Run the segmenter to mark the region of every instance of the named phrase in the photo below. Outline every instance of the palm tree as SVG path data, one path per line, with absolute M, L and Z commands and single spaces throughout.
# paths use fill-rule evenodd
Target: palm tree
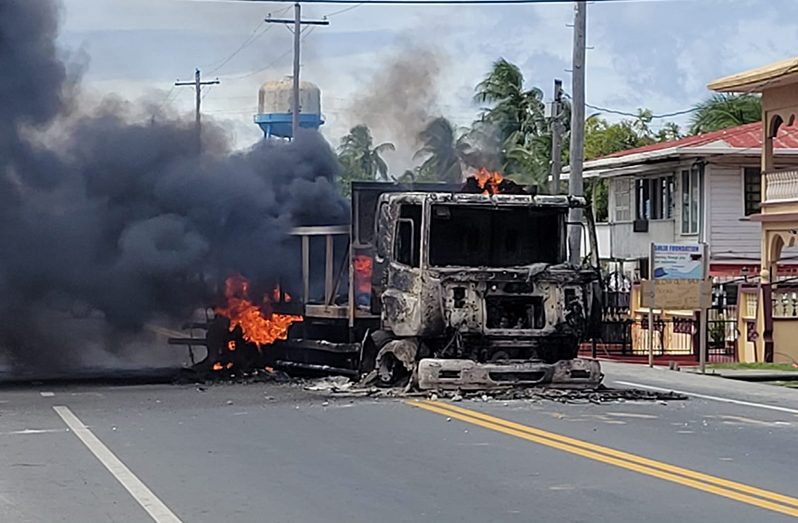
M 506 172 L 518 175 L 522 181 L 544 185 L 549 168 L 551 152 L 544 145 L 550 142 L 550 122 L 544 115 L 543 92 L 535 87 L 525 90 L 523 75 L 518 67 L 503 58 L 494 63 L 492 69 L 483 81 L 477 85 L 475 99 L 478 103 L 488 103 L 481 113 L 481 120 L 474 125 L 485 125 L 494 130 L 501 144 L 500 149 L 501 164 Z
M 487 103 L 492 106 L 482 109 L 481 120 L 497 125 L 504 140 L 516 132 L 539 134 L 546 131 L 546 124 L 544 116 L 543 92 L 535 87 L 528 90 L 524 89 L 524 78 L 519 68 L 515 65 L 502 58 L 495 62 L 491 70 L 483 81 L 476 86 L 475 100 L 479 103 Z
M 367 125 L 358 125 L 350 129 L 349 133 L 342 138 L 338 156 L 344 169 L 354 171 L 350 173 L 352 179 L 376 179 L 378 175 L 383 179 L 388 180 L 388 167 L 381 155 L 387 151 L 395 151 L 395 146 L 391 143 L 387 142 L 374 146 L 371 133 Z
M 436 180 L 454 183 L 461 181 L 462 177 L 461 161 L 465 159 L 471 149 L 467 141 L 466 133 L 461 133 L 460 137 L 457 137 L 455 128 L 445 117 L 438 117 L 429 122 L 419 134 L 419 140 L 422 147 L 414 154 L 414 159 L 426 158 L 419 167 L 419 171 Z
M 682 137 L 681 129 L 677 123 L 673 122 L 666 122 L 663 126 L 658 132 L 656 136 L 657 141 L 661 142 L 674 140 L 678 139 Z
M 695 106 L 695 111 L 691 119 L 690 134 L 696 134 L 719 130 L 759 121 L 761 120 L 762 109 L 760 96 L 753 94 L 716 94 Z

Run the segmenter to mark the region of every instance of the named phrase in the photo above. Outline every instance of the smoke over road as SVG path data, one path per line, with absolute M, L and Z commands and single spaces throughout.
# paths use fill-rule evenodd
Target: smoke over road
M 100 364 L 104 355 L 117 353 L 141 337 L 141 326 L 155 318 L 183 319 L 195 307 L 210 302 L 216 285 L 234 271 L 266 286 L 282 276 L 286 265 L 285 230 L 291 226 L 345 221 L 346 203 L 336 194 L 334 182 L 338 167 L 334 154 L 318 133 L 306 132 L 290 144 L 262 142 L 246 152 L 231 152 L 223 131 L 207 123 L 203 129 L 203 154 L 198 153 L 193 122 L 148 118 L 136 105 L 110 99 L 89 113 L 78 111 L 80 66 L 62 62 L 55 44 L 60 9 L 55 0 L 0 1 L 0 70 L 8 72 L 0 79 L 0 332 L 0 361 L 17 368 L 64 368 Z
M 384 63 L 367 83 L 368 89 L 356 97 L 348 112 L 356 123 L 366 124 L 378 138 L 377 142 L 387 139 L 397 147 L 396 153 L 386 153 L 394 173 L 399 174 L 413 166 L 412 158 L 419 146 L 419 134 L 432 119 L 440 115 L 439 90 L 442 71 L 447 62 L 446 57 L 440 49 L 428 48 L 409 42 L 396 54 L 387 58 Z

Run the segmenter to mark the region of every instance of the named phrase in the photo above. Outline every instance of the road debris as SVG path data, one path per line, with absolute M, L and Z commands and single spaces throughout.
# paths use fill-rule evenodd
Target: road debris
M 597 404 L 632 401 L 654 401 L 666 406 L 669 401 L 678 401 L 688 399 L 686 395 L 672 392 L 665 392 L 635 389 L 610 388 L 603 385 L 589 389 L 581 388 L 573 389 L 542 387 L 507 387 L 495 390 L 469 391 L 455 390 L 407 391 L 401 387 L 387 388 L 357 384 L 340 377 L 333 377 L 307 381 L 303 388 L 310 391 L 324 392 L 343 397 L 396 398 L 424 398 L 432 400 L 448 400 L 454 402 L 467 401 L 488 402 L 494 400 L 502 401 L 505 407 L 510 400 L 548 400 L 563 403 L 588 403 Z

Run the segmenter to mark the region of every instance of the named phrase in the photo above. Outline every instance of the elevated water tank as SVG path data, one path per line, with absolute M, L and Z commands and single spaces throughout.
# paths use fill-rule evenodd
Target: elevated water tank
M 271 81 L 264 83 L 259 90 L 258 112 L 255 116 L 254 122 L 259 125 L 267 138 L 272 136 L 287 138 L 292 138 L 292 122 L 293 78 L 289 76 L 281 80 Z M 299 124 L 301 128 L 317 129 L 324 123 L 321 116 L 320 89 L 313 83 L 301 81 L 299 98 L 300 102 Z

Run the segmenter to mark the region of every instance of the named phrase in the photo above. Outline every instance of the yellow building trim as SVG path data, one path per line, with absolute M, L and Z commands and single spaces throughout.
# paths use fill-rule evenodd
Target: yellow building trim
M 782 84 L 798 82 L 798 57 L 794 57 L 778 62 L 752 69 L 716 80 L 708 84 L 709 90 L 725 92 L 757 92 L 766 85 L 773 86 Z

